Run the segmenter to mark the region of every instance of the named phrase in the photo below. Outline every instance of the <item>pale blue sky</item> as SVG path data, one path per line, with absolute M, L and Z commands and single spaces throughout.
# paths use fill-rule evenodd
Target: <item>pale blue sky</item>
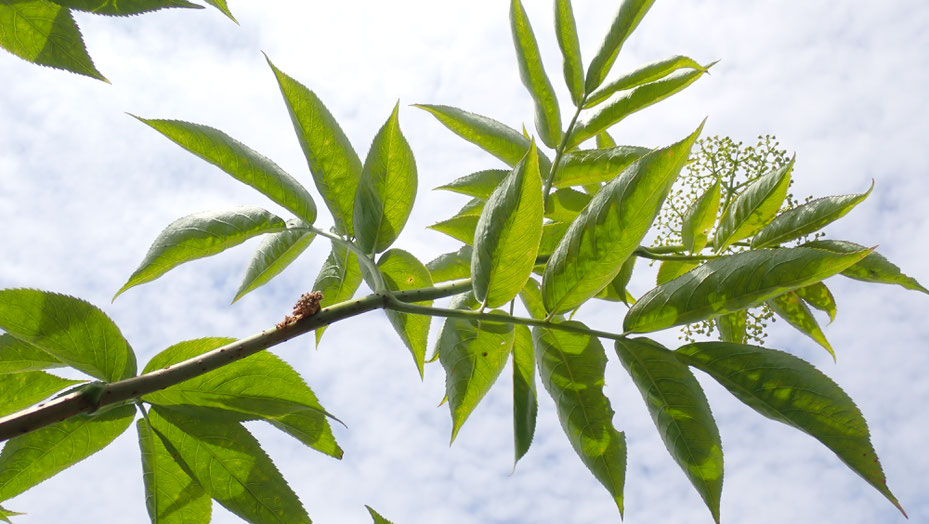
M 262 50 L 282 69 L 316 91 L 334 113 L 361 156 L 399 98 L 401 124 L 417 158 L 421 189 L 408 229 L 396 244 L 427 260 L 458 245 L 425 226 L 445 217 L 465 200 L 430 188 L 498 163 L 407 104 L 419 102 L 453 105 L 532 130 L 532 104 L 518 78 L 504 1 L 305 2 L 276 0 L 230 3 L 242 26 L 236 26 L 213 10 L 162 13 L 123 20 L 78 16 L 92 54 L 113 86 L 34 66 L 0 53 L 0 240 L 4 248 L 0 287 L 33 287 L 78 295 L 102 307 L 121 327 L 143 362 L 173 342 L 206 336 L 245 336 L 276 323 L 311 284 L 329 247 L 320 241 L 272 284 L 229 306 L 255 242 L 208 260 L 192 263 L 108 303 L 163 227 L 180 216 L 217 207 L 256 204 L 284 213 L 266 199 L 177 147 L 125 114 L 188 120 L 217 127 L 265 154 L 310 187 L 309 173 Z M 667 102 L 629 118 L 613 130 L 618 142 L 653 147 L 675 142 L 708 115 L 706 132 L 752 141 L 757 134 L 774 133 L 797 157 L 795 194 L 820 196 L 864 191 L 873 178 L 877 187 L 868 200 L 827 230 L 830 237 L 872 245 L 924 284 L 929 283 L 927 141 L 929 134 L 929 6 L 922 0 L 881 2 L 659 1 L 624 48 L 614 72 L 675 53 L 705 62 L 722 59 L 709 76 Z M 334 428 L 346 457 L 340 462 L 302 448 L 286 436 L 255 426 L 266 448 L 301 497 L 316 523 L 367 523 L 366 503 L 397 523 L 617 522 L 616 506 L 571 451 L 543 390 L 534 446 L 512 475 L 511 382 L 507 370 L 449 448 L 450 421 L 446 407 L 436 408 L 444 393 L 444 374 L 433 364 L 422 382 L 382 313 L 329 328 L 318 353 L 307 336 L 274 350 L 303 373 L 326 407 L 350 426 Z M 768 344 L 809 359 L 846 389 L 865 414 L 889 483 L 914 522 L 929 521 L 928 458 L 923 450 L 929 417 L 927 295 L 838 278 L 828 281 L 839 302 L 838 319 L 825 330 L 838 355 L 838 365 L 808 340 L 776 323 Z M 731 523 L 904 522 L 895 509 L 816 440 L 754 413 L 700 375 L 720 426 L 726 462 L 721 519 Z M 105 451 L 4 506 L 30 513 L 18 522 L 141 522 L 146 519 L 136 438 L 131 430 Z M 643 405 L 622 367 L 613 358 L 607 367 L 607 390 L 630 449 L 625 496 L 627 523 L 712 522 L 702 502 L 665 450 Z M 524 0 L 556 91 L 565 97 L 549 1 Z M 593 55 L 613 14 L 616 2 L 574 0 L 585 62 Z M 606 305 L 581 312 L 584 319 L 604 329 L 617 330 L 624 310 Z M 645 271 L 632 282 L 635 295 L 646 291 L 653 276 Z M 235 517 L 216 505 L 214 522 L 236 522 Z M 661 339 L 673 344 L 675 331 Z

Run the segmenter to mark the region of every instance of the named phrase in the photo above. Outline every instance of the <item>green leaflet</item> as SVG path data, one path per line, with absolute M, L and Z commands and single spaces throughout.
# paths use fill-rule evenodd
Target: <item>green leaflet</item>
M 543 143 L 553 149 L 559 146 L 562 138 L 562 125 L 558 101 L 551 83 L 544 69 L 538 46 L 529 20 L 520 0 L 511 0 L 510 9 L 510 23 L 521 79 L 534 101 L 536 114 L 535 118 L 536 128 Z
M 687 476 L 707 505 L 715 521 L 719 522 L 720 499 L 723 480 L 723 456 L 720 436 L 704 392 L 691 371 L 671 351 L 654 341 L 645 337 L 615 341 L 615 349 L 623 365 L 629 373 L 639 390 L 662 439 L 669 452 Z
M 565 150 L 570 151 L 588 139 L 593 137 L 632 114 L 640 110 L 663 100 L 691 85 L 705 73 L 701 70 L 691 70 L 691 71 L 675 73 L 663 79 L 634 88 L 614 97 L 611 102 L 601 107 L 591 116 L 577 124 L 567 143 Z
M 550 256 L 561 241 L 571 224 L 567 222 L 553 222 L 543 224 L 543 232 L 539 249 L 538 256 Z
M 535 373 L 535 359 L 531 331 L 525 325 L 514 325 L 515 333 L 513 347 L 513 409 L 515 464 L 524 456 L 529 449 L 533 439 L 538 409 Z
M 184 382 L 144 396 L 144 400 L 160 406 L 192 405 L 242 413 L 242 419 L 260 419 L 265 420 L 314 449 L 337 458 L 342 457 L 342 451 L 336 443 L 326 418 L 329 414 L 320 404 L 315 395 L 293 368 L 272 353 L 263 351 Z M 169 347 L 151 359 L 144 372 L 151 372 L 194 357 L 235 341 L 228 338 L 206 338 L 182 342 Z
M 391 522 L 382 516 L 369 506 L 365 506 L 373 520 L 373 524 L 392 524 Z
M 744 309 L 725 314 L 714 318 L 714 322 L 718 332 L 719 332 L 721 341 L 741 344 L 745 342 L 747 331 L 747 311 Z
M 0 417 L 13 413 L 31 406 L 45 399 L 68 386 L 84 382 L 79 380 L 68 380 L 40 371 L 26 371 L 18 373 L 0 375 Z
M 437 283 L 467 278 L 470 276 L 470 266 L 472 255 L 472 246 L 464 245 L 456 252 L 444 254 L 425 264 L 430 273 L 433 283 Z
M 488 199 L 495 189 L 506 177 L 511 172 L 507 170 L 491 169 L 476 172 L 457 179 L 445 185 L 437 187 L 436 189 L 446 190 L 463 194 L 484 200 Z
M 384 253 L 378 261 L 377 265 L 384 277 L 386 285 L 390 291 L 401 291 L 413 289 L 431 287 L 433 283 L 428 269 L 410 253 L 399 249 L 391 249 Z M 385 310 L 386 315 L 401 339 L 410 351 L 413 358 L 422 379 L 426 347 L 431 317 L 427 316 L 409 314 L 391 310 Z M 432 300 L 414 303 L 418 305 L 431 306 Z M 372 282 L 368 282 L 369 286 L 373 287 Z
M 607 131 L 602 131 L 596 135 L 595 139 L 596 149 L 603 149 L 615 147 L 617 146 L 615 140 L 611 137 Z M 649 151 L 647 148 L 640 148 L 643 149 L 643 154 Z M 631 146 L 624 146 L 627 147 L 633 147 Z
M 471 262 L 471 271 L 474 295 L 485 307 L 498 307 L 513 299 L 523 287 L 528 279 L 536 260 L 542 233 L 543 211 L 542 184 L 534 142 L 526 156 L 492 194 L 479 218 L 474 235 L 474 245 Z
M 559 164 L 559 169 L 553 182 L 553 187 L 560 188 L 590 184 L 596 184 L 609 181 L 638 159 L 649 152 L 647 148 L 631 146 L 614 146 L 599 149 L 574 151 L 565 154 Z
M 835 353 L 818 324 L 812 313 L 796 292 L 791 291 L 768 300 L 767 305 L 779 316 L 799 331 L 809 337 L 828 351 L 831 356 L 836 359 Z
M 310 519 L 300 501 L 254 437 L 236 419 L 225 416 L 218 410 L 181 406 L 169 408 L 154 405 L 149 414 L 149 419 L 160 440 L 188 474 L 198 482 L 206 493 L 229 510 L 249 522 L 309 523 Z
M 683 140 L 666 148 L 655 150 L 638 159 L 594 196 L 590 203 L 572 224 L 552 255 L 545 270 L 542 288 L 546 309 L 554 314 L 572 310 L 599 292 L 617 275 L 626 260 L 638 246 L 653 223 L 672 185 L 687 159 L 690 149 L 703 127 L 702 122 L 695 132 Z
M 545 218 L 557 222 L 572 222 L 591 200 L 591 196 L 570 188 L 558 189 L 550 195 L 546 205 L 545 214 Z
M 102 410 L 92 415 L 79 415 L 8 440 L 0 453 L 0 500 L 7 500 L 33 487 L 104 448 L 128 428 L 134 418 L 135 408 L 129 404 Z
M 135 376 L 136 372 L 136 360 L 132 349 L 113 321 L 98 308 L 82 300 L 70 296 L 30 289 L 0 289 L 0 327 L 14 337 L 42 349 L 62 362 L 91 376 L 105 381 L 112 382 Z
M 698 266 L 700 262 L 691 261 L 665 260 L 660 264 L 656 279 L 656 285 L 660 285 L 676 278 L 684 274 Z
M 454 441 L 463 424 L 496 380 L 506 363 L 514 343 L 514 330 L 512 325 L 492 322 L 453 318 L 447 318 L 439 336 L 438 347 L 439 359 L 446 372 L 446 392 L 452 419 L 451 443 Z
M 796 292 L 806 303 L 815 308 L 828 314 L 831 323 L 835 318 L 837 311 L 837 306 L 834 298 L 827 286 L 822 281 L 802 288 L 798 288 Z
M 791 171 L 795 161 L 795 157 L 785 165 L 761 176 L 746 187 L 739 195 L 735 197 L 724 211 L 714 237 L 715 252 L 720 252 L 734 242 L 750 236 L 767 224 L 777 213 L 786 196 L 790 181 Z
M 531 317 L 537 319 L 543 319 L 547 315 L 542 300 L 540 285 L 536 280 L 530 278 L 527 282 L 526 286 L 521 290 L 519 296 Z M 561 319 L 558 315 L 555 317 Z
M 206 524 L 210 522 L 212 501 L 196 480 L 193 480 L 171 454 L 146 420 L 140 419 L 136 424 L 141 455 L 146 508 L 152 522 L 159 524 Z
M 557 41 L 563 57 L 563 68 L 564 78 L 573 102 L 575 106 L 579 106 L 584 96 L 584 75 L 579 40 L 571 0 L 555 0 L 555 24 Z
M 698 253 L 707 245 L 709 233 L 716 221 L 719 209 L 721 197 L 721 182 L 719 179 L 705 192 L 685 211 L 682 221 L 682 243 L 685 249 L 693 253 Z
M 323 298 L 320 304 L 320 308 L 325 308 L 332 305 L 349 300 L 354 296 L 362 281 L 362 274 L 357 255 L 347 248 L 336 243 L 332 243 L 332 250 L 325 261 L 313 286 L 313 290 L 322 292 Z M 314 331 L 317 348 L 327 326 L 321 326 Z
M 204 0 L 204 2 L 215 7 L 229 18 L 234 22 L 238 24 L 237 20 L 234 17 L 231 12 L 228 8 L 226 0 Z
M 585 81 L 585 92 L 589 94 L 599 87 L 609 72 L 619 53 L 623 44 L 635 29 L 654 2 L 654 0 L 623 0 L 607 34 L 598 51 L 589 66 Z
M 167 8 L 182 8 L 203 9 L 202 6 L 182 0 L 53 0 L 56 4 L 76 10 L 90 12 L 97 15 L 118 16 L 126 16 L 144 13 Z
M 630 282 L 637 256 L 630 256 L 623 264 L 619 272 L 614 279 L 595 296 L 595 298 L 615 302 L 622 302 L 628 305 L 634 304 L 635 300 L 627 290 L 627 286 Z
M 366 253 L 376 253 L 384 251 L 396 240 L 406 223 L 412 209 L 418 184 L 415 160 L 411 149 L 400 129 L 398 117 L 398 103 L 389 118 L 376 135 L 364 164 L 355 199 L 353 220 L 357 244 Z
M 918 291 L 929 294 L 929 291 L 913 278 L 902 273 L 900 268 L 878 253 L 872 251 L 864 259 L 842 271 L 842 275 L 852 279 L 875 283 L 896 284 L 908 289 Z M 862 250 L 867 248 L 852 242 L 835 240 L 816 240 L 805 244 L 801 247 L 809 247 L 839 253 L 848 253 Z
M 298 219 L 287 220 L 285 231 L 268 235 L 261 242 L 249 263 L 246 273 L 233 300 L 234 303 L 248 293 L 266 284 L 285 269 L 303 253 L 315 238 L 316 234 L 306 229 L 309 225 Z
M 873 181 L 871 186 L 866 193 L 827 197 L 816 199 L 786 211 L 773 219 L 769 224 L 761 229 L 753 238 L 751 244 L 752 248 L 761 248 L 775 246 L 817 231 L 826 225 L 840 218 L 846 214 L 870 194 L 874 186 Z
M 902 508 L 887 487 L 881 467 L 871 444 L 866 422 L 857 407 L 844 391 L 830 379 L 810 364 L 785 352 L 753 346 L 715 342 L 688 344 L 675 351 L 684 362 L 707 373 L 739 399 L 763 415 L 794 427 L 812 436 L 827 446 L 854 471 L 860 475 L 893 503 L 902 512 Z
M 234 178 L 252 187 L 308 223 L 313 225 L 317 216 L 316 205 L 309 193 L 298 181 L 284 171 L 272 161 L 219 130 L 207 126 L 180 121 L 135 118 L 148 125 L 188 151 L 221 169 Z
M 459 215 L 426 227 L 445 234 L 468 245 L 472 245 L 474 238 L 474 234 L 479 220 L 479 216 L 471 215 Z
M 362 172 L 361 161 L 337 122 L 316 94 L 278 69 L 268 60 L 269 65 L 274 73 L 316 186 L 332 215 L 338 231 L 347 236 L 353 236 L 353 210 L 356 192 Z
M 871 251 L 867 249 L 844 254 L 835 253 L 823 250 L 802 247 L 759 251 L 749 251 L 710 260 L 683 276 L 652 289 L 631 307 L 624 320 L 623 329 L 627 332 L 650 332 L 714 317 L 756 305 L 786 292 L 815 283 L 839 272 L 861 260 Z
M 140 265 L 115 295 L 114 299 L 127 290 L 135 286 L 155 280 L 176 266 L 195 259 L 211 256 L 242 243 L 252 237 L 267 233 L 276 233 L 287 229 L 284 220 L 268 211 L 251 205 L 224 210 L 215 210 L 189 215 L 172 222 L 156 238 Z
M 69 71 L 94 78 L 109 83 L 107 79 L 97 70 L 88 54 L 80 31 L 73 18 L 69 9 L 45 0 L 5 0 L 0 3 L 0 46 L 13 54 L 33 63 Z
M 8 510 L 0 505 L 0 521 L 6 522 L 8 524 L 12 524 L 12 521 L 9 520 L 9 517 L 23 515 L 26 513 L 17 512 Z
M 0 374 L 15 373 L 63 367 L 67 365 L 36 346 L 22 341 L 4 332 L 0 337 Z
M 614 412 L 607 397 L 603 393 L 606 358 L 605 351 L 597 338 L 586 335 L 536 327 L 532 329 L 537 363 L 543 384 L 555 403 L 561 424 L 572 446 L 585 465 L 608 491 L 617 505 L 621 515 L 623 511 L 623 492 L 626 464 L 626 446 L 624 433 L 617 431 L 612 424 Z M 582 323 L 571 321 L 575 326 L 584 327 Z
M 630 89 L 659 80 L 680 69 L 691 69 L 705 72 L 714 64 L 704 67 L 688 57 L 677 55 L 645 64 L 598 89 L 587 97 L 584 108 L 589 108 L 602 102 L 618 91 Z

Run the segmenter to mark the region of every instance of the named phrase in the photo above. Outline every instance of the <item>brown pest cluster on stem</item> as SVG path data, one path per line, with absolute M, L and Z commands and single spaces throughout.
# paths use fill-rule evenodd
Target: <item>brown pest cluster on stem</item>
M 304 293 L 298 300 L 293 309 L 291 314 L 285 316 L 284 320 L 275 326 L 279 329 L 296 322 L 302 319 L 316 314 L 320 309 L 320 303 L 323 298 L 323 294 L 319 291 Z

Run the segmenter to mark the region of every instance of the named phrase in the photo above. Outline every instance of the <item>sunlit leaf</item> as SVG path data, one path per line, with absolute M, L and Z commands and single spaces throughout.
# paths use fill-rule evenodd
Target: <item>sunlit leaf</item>
M 595 298 L 615 302 L 622 302 L 629 305 L 635 302 L 627 288 L 631 278 L 636 260 L 639 258 L 635 256 L 630 256 L 624 263 L 616 277 L 595 296 Z
M 596 149 L 603 149 L 617 147 L 615 140 L 609 134 L 607 131 L 602 131 L 596 135 L 595 139 Z M 649 150 L 646 148 L 640 148 L 643 150 L 642 154 L 647 153 Z M 627 147 L 632 147 L 630 146 L 624 146 Z
M 180 8 L 203 9 L 202 6 L 182 0 L 53 0 L 56 4 L 76 10 L 90 12 L 97 15 L 118 16 L 125 16 L 139 14 L 167 8 Z
M 827 313 L 831 322 L 836 318 L 837 306 L 834 298 L 827 286 L 822 281 L 802 288 L 798 288 L 796 292 L 804 301 L 812 307 Z
M 282 232 L 287 228 L 284 220 L 268 211 L 251 205 L 229 209 L 209 211 L 186 216 L 171 223 L 156 238 L 140 265 L 116 294 L 113 299 L 132 287 L 155 280 L 173 268 L 186 262 L 217 254 L 261 234 Z
M 236 419 L 223 415 L 221 411 L 181 406 L 171 407 L 153 406 L 148 416 L 153 427 L 169 452 L 183 464 L 184 470 L 194 478 L 211 497 L 233 513 L 250 522 L 310 523 L 310 519 L 298 498 L 256 440 Z
M 743 309 L 722 315 L 714 318 L 714 323 L 720 335 L 720 341 L 740 344 L 746 342 L 747 328 L 747 311 Z
M 521 290 L 519 296 L 524 305 L 532 318 L 541 319 L 547 315 L 542 299 L 540 284 L 535 280 L 531 278 L 527 282 L 526 286 Z
M 426 266 L 430 273 L 433 283 L 443 282 L 447 281 L 467 278 L 470 276 L 472 252 L 471 246 L 465 245 L 460 248 L 457 252 L 446 253 L 427 263 Z
M 25 513 L 18 512 L 12 511 L 0 506 L 0 521 L 4 522 L 8 524 L 13 524 L 9 517 L 24 515 Z
M 82 300 L 69 296 L 29 289 L 0 289 L 0 327 L 10 335 L 43 350 L 66 364 L 96 378 L 107 381 L 116 381 L 136 375 L 136 360 L 132 349 L 113 321 L 98 308 Z
M 560 188 L 589 184 L 595 184 L 610 181 L 635 161 L 650 151 L 646 148 L 630 146 L 612 146 L 607 148 L 599 149 L 573 151 L 565 154 L 560 162 L 560 167 L 553 182 L 553 187 Z
M 69 380 L 40 371 L 26 371 L 18 373 L 0 375 L 0 417 L 10 414 L 33 405 L 47 398 L 68 386 L 82 382 L 78 380 Z
M 739 195 L 735 197 L 724 211 L 714 238 L 715 249 L 718 253 L 734 242 L 749 237 L 771 221 L 777 213 L 786 197 L 795 158 L 785 165 L 763 175 L 748 185 Z
M 874 186 L 873 182 L 867 193 L 827 197 L 816 199 L 786 211 L 772 220 L 768 225 L 764 227 L 753 237 L 751 245 L 754 249 L 775 246 L 817 231 L 826 225 L 840 218 L 846 214 L 870 194 Z
M 13 373 L 28 371 L 35 371 L 66 366 L 66 364 L 38 347 L 20 340 L 4 332 L 0 337 L 0 374 Z
M 875 283 L 896 284 L 908 289 L 918 291 L 929 294 L 929 291 L 913 278 L 902 273 L 900 268 L 878 253 L 872 251 L 869 255 L 857 263 L 842 271 L 842 275 L 852 279 Z M 817 240 L 804 244 L 804 247 L 820 249 L 838 253 L 846 253 L 858 251 L 866 248 L 852 242 L 835 240 Z
M 468 245 L 472 245 L 474 238 L 474 234 L 479 220 L 479 216 L 471 215 L 460 215 L 444 220 L 430 226 L 428 228 L 445 234 Z
M 365 506 L 373 520 L 373 524 L 392 524 L 392 522 L 383 517 L 372 508 L 366 505 Z
M 585 81 L 585 91 L 589 94 L 599 87 L 609 72 L 619 53 L 623 44 L 635 29 L 652 5 L 655 0 L 623 0 L 607 34 L 597 53 L 589 65 Z
M 626 446 L 624 433 L 617 431 L 612 424 L 614 412 L 608 399 L 603 392 L 606 357 L 603 347 L 596 337 L 546 328 L 536 327 L 532 329 L 537 363 L 542 382 L 555 403 L 561 424 L 572 446 L 585 465 L 608 491 L 617 505 L 621 515 L 623 511 L 623 492 L 626 464 Z M 581 323 L 571 321 L 572 326 L 586 327 Z
M 686 273 L 700 264 L 694 261 L 669 260 L 665 260 L 661 262 L 656 278 L 656 284 L 659 285 L 674 279 Z
M 311 225 L 315 222 L 317 214 L 316 205 L 309 193 L 298 181 L 284 171 L 272 161 L 220 131 L 210 127 L 181 121 L 146 119 L 136 117 L 141 121 L 193 154 L 218 167 L 234 178 L 254 188 Z
M 261 242 L 249 263 L 246 273 L 233 300 L 234 303 L 248 293 L 264 285 L 284 270 L 306 250 L 317 235 L 306 229 L 307 224 L 298 219 L 293 219 L 286 222 L 287 229 L 281 232 L 268 235 Z
M 332 215 L 338 231 L 348 236 L 353 234 L 353 210 L 356 192 L 362 171 L 361 161 L 336 120 L 316 94 L 278 69 L 268 60 L 277 80 L 299 141 L 316 186 Z
M 0 453 L 0 500 L 7 500 L 25 491 L 103 449 L 128 428 L 134 419 L 135 408 L 129 404 L 101 410 L 93 415 L 82 414 L 8 440 Z
M 513 408 L 515 463 L 521 459 L 529 449 L 532 442 L 535 430 L 538 407 L 537 400 L 535 372 L 535 359 L 531 331 L 524 325 L 514 325 L 515 335 L 513 346 Z
M 637 111 L 661 101 L 679 92 L 693 83 L 705 73 L 701 70 L 692 70 L 685 72 L 678 72 L 660 80 L 636 87 L 616 95 L 604 105 L 597 109 L 595 113 L 577 124 L 566 145 L 566 150 L 570 150 L 576 147 L 586 140 L 607 129 Z
M 204 2 L 215 7 L 229 18 L 234 22 L 238 23 L 228 8 L 226 0 L 204 0 Z
M 773 312 L 799 331 L 808 336 L 818 344 L 827 350 L 835 361 L 836 356 L 834 351 L 825 336 L 812 313 L 796 292 L 791 291 L 773 298 L 766 302 Z
M 524 286 L 534 266 L 542 233 L 543 212 L 542 185 L 534 143 L 526 156 L 492 194 L 483 210 L 476 227 L 471 266 L 474 297 L 488 307 L 498 307 L 513 299 Z
M 45 0 L 5 0 L 0 3 L 0 46 L 13 54 L 33 63 L 69 71 L 107 82 L 109 81 L 97 70 L 88 54 L 80 31 L 73 18 L 69 9 Z
M 146 420 L 140 419 L 136 425 L 142 462 L 146 509 L 152 522 L 160 524 L 206 524 L 210 522 L 212 501 L 196 480 L 192 479 L 176 461 Z
M 711 260 L 680 277 L 650 290 L 631 307 L 625 318 L 623 325 L 626 332 L 649 332 L 707 319 L 756 305 L 789 291 L 815 283 L 835 274 L 864 258 L 871 251 L 867 249 L 844 254 L 803 247 L 756 251 L 749 251 Z
M 721 197 L 721 182 L 718 178 L 715 183 L 706 191 L 685 211 L 682 221 L 681 237 L 684 248 L 689 251 L 695 253 L 699 252 L 707 245 L 709 233 L 716 221 L 719 209 Z
M 555 0 L 555 24 L 557 41 L 563 57 L 563 68 L 564 78 L 574 104 L 579 107 L 584 95 L 584 73 L 579 41 L 571 0 Z
M 569 222 L 555 222 L 543 224 L 543 230 L 542 237 L 540 241 L 538 256 L 548 256 L 552 254 L 564 236 L 570 226 Z
M 671 351 L 654 341 L 645 337 L 619 340 L 614 344 L 617 354 L 638 388 L 666 447 L 708 506 L 715 521 L 719 522 L 720 499 L 723 480 L 723 456 L 720 435 L 704 392 L 690 370 Z
M 332 242 L 332 250 L 325 261 L 313 286 L 313 290 L 323 293 L 323 298 L 320 302 L 320 308 L 325 308 L 332 305 L 349 300 L 354 296 L 362 281 L 362 274 L 357 255 L 343 246 Z M 316 345 L 318 345 L 327 326 L 321 326 L 315 330 Z
M 510 172 L 509 170 L 491 169 L 476 172 L 457 179 L 445 185 L 435 188 L 455 192 L 486 200 L 492 194 L 494 190 L 506 177 Z
M 625 261 L 640 244 L 657 216 L 670 189 L 687 159 L 690 149 L 703 127 L 702 123 L 696 131 L 683 140 L 666 148 L 655 150 L 637 160 L 602 189 L 572 224 L 552 255 L 545 270 L 542 289 L 548 312 L 560 313 L 572 310 L 599 292 L 617 275 Z
M 456 318 L 447 318 L 444 324 L 438 340 L 439 359 L 446 372 L 446 392 L 452 419 L 452 428 L 451 441 L 454 441 L 463 424 L 496 380 L 506 363 L 513 345 L 514 337 L 514 330 L 512 325 L 507 324 Z
M 433 283 L 428 269 L 414 255 L 399 249 L 392 249 L 387 251 L 379 258 L 377 265 L 384 277 L 386 285 L 390 291 L 400 291 L 431 287 Z M 420 375 L 422 377 L 428 335 L 431 317 L 427 316 L 403 313 L 391 310 L 384 310 L 387 316 L 395 330 L 411 353 Z M 432 306 L 432 300 L 414 303 L 419 305 Z M 371 281 L 367 283 L 373 288 Z
M 550 194 L 546 205 L 545 214 L 545 218 L 557 222 L 572 222 L 591 200 L 591 196 L 570 188 L 559 189 Z
M 706 72 L 711 65 L 704 67 L 688 57 L 677 55 L 645 64 L 623 75 L 592 93 L 587 98 L 584 107 L 589 108 L 607 99 L 616 92 L 633 88 L 665 78 L 670 74 L 681 69 L 691 69 Z
M 902 508 L 887 487 L 881 467 L 870 441 L 867 425 L 859 409 L 842 389 L 812 365 L 787 353 L 760 347 L 718 342 L 705 342 L 685 345 L 675 352 L 687 364 L 706 372 L 739 399 L 763 415 L 789 425 L 809 434 L 830 448 L 844 462 L 892 502 L 902 512 Z
M 560 145 L 562 136 L 561 117 L 557 98 L 551 83 L 544 69 L 538 45 L 529 20 L 520 0 L 511 0 L 510 11 L 510 23 L 521 79 L 535 102 L 535 118 L 536 128 L 543 143 L 553 149 Z
M 405 225 L 413 206 L 418 183 L 416 165 L 412 150 L 401 132 L 398 117 L 398 103 L 389 118 L 376 135 L 364 164 L 356 195 L 354 211 L 355 236 L 358 246 L 366 253 L 376 253 L 384 251 L 396 240 Z

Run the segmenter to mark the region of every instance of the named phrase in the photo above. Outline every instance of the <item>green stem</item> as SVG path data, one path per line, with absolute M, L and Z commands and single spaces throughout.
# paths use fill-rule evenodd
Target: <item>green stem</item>
M 386 284 L 380 271 L 377 267 L 372 257 L 367 254 L 353 243 L 344 239 L 338 235 L 310 226 L 306 229 L 318 235 L 328 238 L 332 243 L 340 245 L 355 253 L 360 262 L 371 275 L 374 285 L 374 293 L 387 293 L 388 291 Z
M 544 183 L 543 190 L 543 204 L 547 207 L 549 196 L 555 175 L 556 175 L 568 141 L 573 131 L 579 116 L 587 99 L 587 95 L 585 94 L 578 106 L 562 138 L 561 142 L 557 148 L 553 163 L 550 171 Z

